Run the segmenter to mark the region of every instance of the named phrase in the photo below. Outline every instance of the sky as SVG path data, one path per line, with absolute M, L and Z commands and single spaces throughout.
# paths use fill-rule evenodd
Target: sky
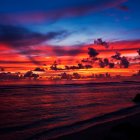
M 0 4 L 0 66 L 12 67 L 19 66 L 26 66 L 28 60 L 31 64 L 36 66 L 39 65 L 52 63 L 52 61 L 59 60 L 69 64 L 71 62 L 76 62 L 85 57 L 88 57 L 88 47 L 92 47 L 96 49 L 100 53 L 100 57 L 109 57 L 117 51 L 121 52 L 123 55 L 131 57 L 137 57 L 137 51 L 140 47 L 140 17 L 139 19 L 140 12 L 139 8 L 140 2 L 139 0 L 72 0 L 68 1 L 64 0 L 19 0 L 3 0 Z M 93 41 L 97 39 L 100 38 L 104 41 L 109 43 L 109 48 L 105 48 L 104 46 L 100 45 L 95 45 Z

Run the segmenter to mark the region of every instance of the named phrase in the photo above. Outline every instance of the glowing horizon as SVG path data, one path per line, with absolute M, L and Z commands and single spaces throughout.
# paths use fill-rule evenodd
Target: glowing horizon
M 116 74 L 122 72 L 123 74 L 123 69 L 116 65 L 116 63 L 121 63 L 117 60 L 113 60 L 112 57 L 117 52 L 121 53 L 121 57 L 125 56 L 128 60 L 130 64 L 128 68 L 125 68 L 131 73 L 140 69 L 140 57 L 137 51 L 140 49 L 140 37 L 139 39 L 140 32 L 139 27 L 140 21 L 138 17 L 140 15 L 137 11 L 139 2 L 134 3 L 128 0 L 120 0 L 116 1 L 110 0 L 93 0 L 95 1 L 87 0 L 88 1 L 78 0 L 76 3 L 74 0 L 67 2 L 60 0 L 61 4 L 56 0 L 52 1 L 54 2 L 41 0 L 40 2 L 36 1 L 34 5 L 32 5 L 32 0 L 29 4 L 26 0 L 19 3 L 19 1 L 15 0 L 15 4 L 10 2 L 10 0 L 6 0 L 0 7 L 0 67 L 4 67 L 6 71 L 21 71 L 32 70 L 36 67 L 47 68 L 47 69 L 56 61 L 59 68 L 63 68 L 66 66 L 76 66 L 80 63 L 86 65 L 81 61 L 84 59 L 90 58 L 88 52 L 88 48 L 94 48 L 98 53 L 98 59 L 102 59 L 107 58 L 109 62 L 115 64 L 114 70 Z M 89 63 L 89 65 L 92 65 L 94 69 L 100 69 L 99 65 L 96 61 L 94 64 Z M 94 40 L 101 38 L 100 44 L 95 44 Z M 104 67 L 103 71 L 108 71 L 108 67 Z M 112 68 L 109 70 L 112 71 Z M 100 70 L 98 71 L 100 74 Z

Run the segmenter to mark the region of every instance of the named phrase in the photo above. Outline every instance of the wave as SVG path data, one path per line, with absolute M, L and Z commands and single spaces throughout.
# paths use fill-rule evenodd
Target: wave
M 109 122 L 114 120 L 119 119 L 136 114 L 140 112 L 140 105 L 136 105 L 128 108 L 122 109 L 121 109 L 115 112 L 113 112 L 100 116 L 86 120 L 78 122 L 68 125 L 61 127 L 54 128 L 49 130 L 47 130 L 37 133 L 26 139 L 27 140 L 41 139 L 45 137 L 46 140 L 49 139 L 54 139 L 59 137 L 65 135 L 81 131 L 82 130 L 86 129 L 93 126 L 101 124 L 105 122 Z

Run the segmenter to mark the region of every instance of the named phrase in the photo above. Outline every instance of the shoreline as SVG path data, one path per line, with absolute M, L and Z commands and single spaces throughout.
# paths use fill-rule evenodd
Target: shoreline
M 37 131 L 31 135 L 27 136 L 27 139 L 32 140 L 30 139 L 47 140 L 51 139 L 58 140 L 86 140 L 90 139 L 97 140 L 116 140 L 114 139 L 106 139 L 106 137 L 110 137 L 111 134 L 112 136 L 112 129 L 117 126 L 121 124 L 121 125 L 125 123 L 126 127 L 131 127 L 132 124 L 135 124 L 134 127 L 140 127 L 140 121 L 138 122 L 136 121 L 140 119 L 140 104 L 135 104 L 131 105 L 130 105 L 126 107 L 121 107 L 117 110 L 113 110 L 107 113 L 106 111 L 104 114 L 102 112 L 97 116 L 87 119 L 73 121 L 73 122 L 66 125 L 56 127 L 49 129 L 43 129 L 43 131 Z M 130 81 L 110 82 L 97 82 L 91 81 L 88 83 L 84 83 L 62 84 L 67 87 L 68 85 L 68 88 L 72 86 L 77 87 L 83 85 L 88 85 L 88 89 L 90 87 L 94 87 L 94 85 L 100 89 L 100 85 L 105 85 L 103 86 L 109 85 L 114 87 L 116 85 L 125 85 L 125 87 L 129 87 L 128 90 L 124 90 L 125 96 L 127 96 L 127 91 L 132 88 L 132 91 L 135 87 L 138 87 L 137 92 L 132 93 L 135 94 L 139 92 L 139 85 L 140 81 Z M 14 84 L 16 85 L 6 85 L 0 86 L 1 91 L 3 94 L 7 90 L 9 94 L 10 88 L 14 91 L 13 89 L 16 88 L 37 88 L 49 86 L 53 87 L 57 87 L 56 85 L 42 85 L 44 84 L 38 85 L 33 84 L 25 85 L 18 85 Z M 128 101 L 132 103 L 132 98 L 135 98 L 133 97 Z M 19 130 L 18 126 L 15 130 L 15 132 Z M 7 129 L 6 131 L 14 131 L 10 128 L 9 130 Z M 61 84 L 58 85 L 59 89 L 61 86 Z M 116 91 L 119 87 L 115 87 Z M 111 98 L 110 97 L 111 100 L 108 100 L 110 102 L 113 99 Z M 22 125 L 21 129 L 25 128 Z M 132 83 L 134 83 L 134 87 L 132 85 Z M 119 106 L 119 104 L 121 102 L 117 102 Z M 117 97 L 120 98 L 120 96 Z M 35 94 L 36 96 L 36 91 Z M 134 140 L 136 139 L 131 139 Z
M 86 120 L 81 122 L 77 122 L 73 124 L 70 125 L 57 128 L 47 131 L 47 130 L 40 133 L 37 133 L 32 136 L 28 138 L 28 140 L 32 139 L 45 140 L 93 140 L 115 140 L 117 139 L 108 139 L 109 136 L 112 135 L 112 129 L 113 129 L 119 125 L 122 125 L 122 127 L 131 127 L 131 125 L 135 127 L 135 126 L 140 128 L 140 104 L 137 104 L 139 105 L 129 107 L 117 111 L 102 115 L 103 116 L 96 117 L 89 120 Z M 130 139 L 123 139 L 119 138 L 119 139 L 116 140 L 128 140 Z M 136 139 L 131 139 L 134 140 Z
M 82 130 L 80 130 L 76 132 L 71 133 L 62 135 L 54 138 L 51 138 L 51 140 L 92 140 L 90 139 L 97 140 L 116 140 L 116 139 L 117 135 L 116 135 L 117 133 L 114 134 L 113 129 L 117 127 L 120 127 L 120 130 L 121 132 L 120 133 L 123 133 L 121 129 L 125 129 L 123 131 L 125 131 L 129 128 L 132 129 L 136 128 L 140 128 L 140 105 L 136 105 L 138 106 L 129 107 L 129 108 L 122 109 L 118 111 L 107 114 L 104 115 L 99 118 L 101 118 L 106 119 L 104 118 L 113 116 L 112 119 L 107 120 L 109 121 L 104 120 L 103 122 L 95 124 L 94 126 L 90 126 Z M 129 140 L 126 137 L 126 139 L 122 137 L 123 138 L 119 137 L 117 140 Z M 140 140 L 138 139 L 134 139 L 134 138 L 131 140 Z M 113 117 L 116 116 L 116 114 L 120 117 Z M 112 138 L 112 134 L 114 138 L 110 139 L 111 136 Z M 125 135 L 128 135 L 129 137 L 129 133 Z M 119 130 L 118 129 L 118 134 L 119 132 Z M 125 116 L 122 115 L 126 114 L 125 115 Z M 123 135 L 125 134 L 120 134 Z M 133 137 L 133 134 L 132 135 Z

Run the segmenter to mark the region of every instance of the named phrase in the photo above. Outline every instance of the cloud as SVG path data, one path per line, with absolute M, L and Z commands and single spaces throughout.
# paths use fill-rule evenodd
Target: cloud
M 96 57 L 99 53 L 93 48 L 88 48 L 88 53 L 90 57 Z
M 16 23 L 12 21 L 16 21 L 20 23 L 36 22 L 49 21 L 55 21 L 62 18 L 74 17 L 78 16 L 82 16 L 87 14 L 92 13 L 103 10 L 116 7 L 122 4 L 128 0 L 90 0 L 82 1 L 84 0 L 71 1 L 67 1 L 61 0 L 59 4 L 58 1 L 54 0 L 52 3 L 51 1 L 47 3 L 45 9 L 43 6 L 45 5 L 40 5 L 40 7 L 38 7 L 40 3 L 38 5 L 34 10 L 32 9 L 28 9 L 21 7 L 25 10 L 20 10 L 19 7 L 17 9 L 19 10 L 12 14 L 11 13 L 1 14 L 0 18 L 0 22 L 3 23 L 8 21 L 12 23 Z M 126 9 L 127 8 L 123 6 L 119 7 L 122 9 Z M 42 10 L 39 8 L 42 7 Z M 50 4 L 50 8 L 49 6 Z
M 97 51 L 102 52 L 112 52 L 113 50 L 113 52 L 128 51 L 134 51 L 139 49 L 140 44 L 140 40 L 139 39 L 137 40 L 128 40 L 114 41 L 109 43 L 110 47 L 108 49 L 101 47 L 97 45 L 94 45 L 94 47 Z M 92 47 L 93 45 L 94 44 L 89 45 Z
M 8 46 L 15 50 L 17 50 L 19 53 L 24 55 L 28 57 L 31 61 L 37 65 L 39 65 L 40 64 L 36 61 L 34 59 L 29 52 L 25 50 L 30 50 L 31 45 L 32 46 L 35 46 L 44 42 L 54 39 L 63 37 L 68 33 L 65 31 L 51 32 L 44 34 L 39 33 L 35 32 L 32 31 L 23 27 L 18 26 L 6 25 L 0 25 L 0 43 L 4 43 L 9 45 Z
M 121 66 L 125 68 L 128 68 L 130 64 L 130 63 L 127 59 L 127 58 L 123 56 L 121 59 Z
M 51 56 L 59 56 L 57 57 L 62 56 L 76 56 L 82 53 L 86 53 L 85 52 L 82 48 L 82 46 L 58 46 L 44 45 L 40 45 L 42 46 L 37 46 L 33 48 L 27 50 L 27 49 L 22 52 L 26 54 L 28 54 L 28 53 L 32 55 L 30 56 L 44 56 L 42 57 Z
M 23 53 L 31 54 L 33 56 L 75 56 L 80 55 L 89 56 L 87 55 L 88 51 L 88 48 L 93 48 L 94 48 L 95 51 L 91 52 L 93 51 L 90 49 L 89 52 L 92 56 L 94 56 L 98 53 L 102 54 L 111 53 L 113 57 L 114 52 L 125 52 L 129 51 L 130 52 L 137 53 L 138 47 L 139 49 L 140 41 L 140 40 L 133 40 L 131 41 L 126 41 L 110 42 L 110 47 L 106 49 L 107 48 L 98 45 L 92 44 L 82 44 L 74 46 L 60 46 L 46 45 L 38 45 L 35 47 L 31 47 L 33 48 L 28 49 L 28 47 L 23 50 Z
M 110 42 L 110 47 L 108 48 L 103 47 L 99 45 L 93 44 L 82 44 L 75 46 L 47 46 L 46 49 L 50 49 L 48 50 L 51 54 L 55 54 L 55 56 L 73 56 L 80 55 L 87 56 L 87 54 L 88 52 L 91 57 L 97 56 L 97 54 L 106 54 L 106 53 L 110 56 L 112 55 L 113 57 L 114 52 L 117 52 L 115 55 L 116 58 L 119 59 L 121 54 L 119 55 L 118 53 L 120 53 L 124 54 L 124 52 L 129 53 L 134 53 L 138 54 L 137 53 L 138 48 L 139 50 L 140 40 L 134 40 L 126 41 L 128 40 L 124 40 L 120 41 Z M 45 50 L 45 46 L 44 49 Z M 89 47 L 89 51 L 88 49 Z
M 116 54 L 110 57 L 112 57 L 112 58 L 117 60 L 121 60 L 121 54 L 118 52 L 116 52 Z
M 119 52 L 115 52 L 117 53 L 111 57 L 116 60 L 120 60 L 120 65 L 121 67 L 128 68 L 130 63 L 126 57 L 124 55 L 123 58 Z
M 94 44 L 99 45 L 101 45 L 105 47 L 106 48 L 110 47 L 109 46 L 109 44 L 105 41 L 102 40 L 102 38 L 98 38 L 97 40 L 94 40 Z
M 74 56 L 79 54 L 83 52 L 82 51 L 81 47 L 76 46 L 76 47 L 73 48 L 73 46 L 64 48 L 65 47 L 56 46 L 51 48 L 53 48 L 52 52 L 53 50 L 53 54 L 54 53 L 58 56 Z
M 7 44 L 4 48 L 4 45 L 0 46 L 0 58 L 1 64 L 6 63 L 10 63 L 11 60 L 12 62 L 11 58 L 14 58 L 12 59 L 19 62 L 13 62 L 16 63 L 23 63 L 21 62 L 27 63 L 31 62 L 38 65 L 47 64 L 51 64 L 54 59 L 61 59 L 63 63 L 62 64 L 66 63 L 67 62 L 73 62 L 75 63 L 78 59 L 79 63 L 82 58 L 84 62 L 89 62 L 89 60 L 93 58 L 95 55 L 95 59 L 98 56 L 95 54 L 99 53 L 98 57 L 102 59 L 105 64 L 107 65 L 108 62 L 102 58 L 108 58 L 109 59 L 109 63 L 112 62 L 109 58 L 114 55 L 116 55 L 115 52 L 118 52 L 123 55 L 121 56 L 118 55 L 118 58 L 124 56 L 128 56 L 129 53 L 132 59 L 136 57 L 138 55 L 137 51 L 139 48 L 140 44 L 140 40 L 133 40 L 129 41 L 124 41 L 110 42 L 110 47 L 106 49 L 106 48 L 99 45 L 91 44 L 83 44 L 75 46 L 54 46 L 46 44 L 42 44 L 42 45 L 39 44 L 34 47 L 31 47 L 31 48 L 27 46 L 21 47 L 23 46 L 18 47 L 18 46 L 15 47 L 13 46 L 9 48 L 8 49 Z M 95 48 L 93 49 L 96 51 L 92 51 L 95 53 L 92 53 L 91 49 L 89 51 L 91 56 L 93 56 L 93 57 L 91 58 L 88 60 L 86 59 L 88 56 L 88 48 Z M 121 62 L 120 58 L 119 60 L 114 59 L 113 61 Z M 21 53 L 17 54 L 15 50 L 17 50 Z M 108 67 L 114 67 L 111 65 L 112 66 L 108 65 Z M 25 57 L 21 56 L 23 55 L 27 56 Z M 137 60 L 138 62 L 140 61 L 138 60 Z M 6 46 L 6 50 L 5 48 Z M 131 55 L 132 53 L 132 57 Z
M 67 33 L 64 31 L 52 32 L 46 33 L 48 34 L 43 34 L 31 31 L 30 30 L 23 27 L 18 26 L 6 25 L 0 25 L 0 42 L 6 43 L 12 46 L 13 47 L 18 47 L 27 46 L 36 45 L 41 43 L 45 41 L 50 41 L 48 40 L 56 39 L 58 37 L 62 36 Z

